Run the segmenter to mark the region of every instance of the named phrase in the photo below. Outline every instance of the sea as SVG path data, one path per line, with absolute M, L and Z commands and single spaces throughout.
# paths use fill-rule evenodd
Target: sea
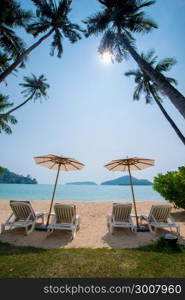
M 113 202 L 120 201 L 118 202 L 131 201 L 132 199 L 131 189 L 130 186 L 96 185 L 63 185 L 59 184 L 56 189 L 55 200 L 63 200 L 85 202 L 104 202 L 108 201 Z M 17 200 L 44 201 L 50 201 L 52 196 L 53 188 L 53 184 L 0 184 L 0 199 Z M 134 186 L 134 192 L 136 201 L 162 201 L 165 199 L 160 196 L 160 194 L 153 190 L 152 186 Z

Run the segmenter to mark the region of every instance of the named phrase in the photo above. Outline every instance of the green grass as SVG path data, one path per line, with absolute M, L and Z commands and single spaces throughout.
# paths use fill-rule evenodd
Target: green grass
M 6 243 L 0 243 L 0 277 L 13 278 L 11 277 L 46 278 L 69 278 L 74 277 L 78 278 L 85 277 L 131 277 L 145 277 L 149 278 L 156 277 L 185 277 L 185 250 L 182 246 L 175 249 L 167 249 L 158 245 L 150 246 L 134 249 L 108 249 L 104 248 L 98 249 L 83 249 L 79 248 L 67 249 L 45 250 L 36 248 L 26 247 L 18 247 L 10 245 Z

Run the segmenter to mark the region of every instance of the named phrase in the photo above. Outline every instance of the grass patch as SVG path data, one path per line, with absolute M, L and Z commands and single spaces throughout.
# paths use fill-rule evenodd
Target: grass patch
M 29 247 L 18 247 L 10 245 L 6 243 L 0 243 L 0 277 L 11 278 L 17 277 L 38 278 L 70 278 L 74 277 L 78 278 L 85 277 L 89 278 L 90 277 L 110 277 L 121 278 L 145 277 L 149 278 L 162 277 L 169 277 L 173 278 L 178 277 L 185 277 L 185 248 L 180 246 L 178 251 L 172 249 L 168 250 L 163 248 L 159 245 L 148 246 L 135 249 L 109 249 L 105 248 L 97 249 L 75 248 L 71 249 L 65 249 L 47 250 Z

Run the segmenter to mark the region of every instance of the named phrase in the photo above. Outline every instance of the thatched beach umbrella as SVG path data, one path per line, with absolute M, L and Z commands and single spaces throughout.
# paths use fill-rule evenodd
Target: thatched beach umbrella
M 124 172 L 128 171 L 130 179 L 130 182 L 133 200 L 135 213 L 136 219 L 137 228 L 139 228 L 139 224 L 138 219 L 136 206 L 134 193 L 132 180 L 131 171 L 132 170 L 141 170 L 143 169 L 154 165 L 154 160 L 150 159 L 134 157 L 132 158 L 128 158 L 128 157 L 125 159 L 120 159 L 114 160 L 109 163 L 107 163 L 104 167 L 111 171 L 120 171 Z
M 69 158 L 61 156 L 49 154 L 50 155 L 46 155 L 34 157 L 35 162 L 50 169 L 53 169 L 57 170 L 57 174 L 54 187 L 53 192 L 52 198 L 49 211 L 47 220 L 46 227 L 48 226 L 52 208 L 55 194 L 57 182 L 58 182 L 59 173 L 61 170 L 64 171 L 70 171 L 81 170 L 85 165 L 82 163 L 72 158 Z

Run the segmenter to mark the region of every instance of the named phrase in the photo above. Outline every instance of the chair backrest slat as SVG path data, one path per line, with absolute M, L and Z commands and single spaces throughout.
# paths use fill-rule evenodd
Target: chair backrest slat
M 30 219 L 33 220 L 34 220 L 35 216 L 35 214 L 33 210 L 29 201 L 17 201 L 11 200 L 10 202 L 10 206 L 15 216 L 16 220 L 26 220 L 31 213 Z
M 169 205 L 153 205 L 151 208 L 149 216 L 149 221 L 153 221 L 152 216 L 154 217 L 157 222 L 167 222 L 167 220 L 171 211 L 172 207 Z
M 76 207 L 75 205 L 71 205 L 55 203 L 54 208 L 56 218 L 56 222 L 59 223 L 71 223 L 73 219 L 73 218 L 76 214 Z
M 132 204 L 128 203 L 127 204 L 123 203 L 125 204 L 117 203 L 113 203 L 113 208 L 112 213 L 114 220 L 114 221 L 121 222 L 128 222 L 129 220 L 129 219 L 131 212 L 132 208 Z

